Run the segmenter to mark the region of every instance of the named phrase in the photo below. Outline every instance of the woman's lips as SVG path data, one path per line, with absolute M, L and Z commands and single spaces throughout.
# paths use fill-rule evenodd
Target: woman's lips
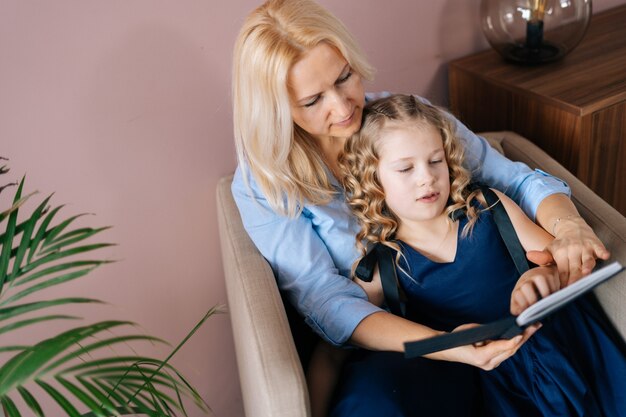
M 350 116 L 347 118 L 339 122 L 335 123 L 333 123 L 337 126 L 338 126 L 342 127 L 351 125 L 353 121 L 355 113 L 355 110 L 353 110 Z

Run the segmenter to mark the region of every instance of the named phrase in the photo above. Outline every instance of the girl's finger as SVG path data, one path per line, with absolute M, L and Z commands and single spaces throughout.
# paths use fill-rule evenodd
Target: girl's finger
M 550 288 L 548 284 L 548 280 L 544 277 L 542 276 L 537 278 L 534 282 L 535 286 L 541 297 L 542 298 L 547 297 L 551 292 Z
M 521 286 L 520 291 L 523 295 L 525 299 L 526 304 L 525 308 L 526 307 L 533 304 L 537 301 L 537 295 L 535 289 L 535 287 L 532 282 L 528 282 L 526 283 L 525 283 Z

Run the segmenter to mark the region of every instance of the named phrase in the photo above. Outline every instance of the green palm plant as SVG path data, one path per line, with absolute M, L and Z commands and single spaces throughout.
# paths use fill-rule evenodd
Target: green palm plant
M 0 345 L 0 408 L 6 417 L 17 417 L 24 415 L 45 416 L 42 398 L 47 396 L 69 416 L 107 416 L 137 414 L 152 416 L 188 415 L 182 398 L 188 398 L 205 413 L 210 410 L 197 392 L 168 361 L 188 339 L 219 308 L 212 308 L 167 358 L 163 360 L 137 354 L 134 349 L 130 355 L 111 354 L 117 349 L 141 342 L 156 344 L 164 343 L 161 339 L 127 330 L 135 327 L 128 321 L 104 321 L 67 329 L 52 337 L 29 344 Z M 19 330 L 35 334 L 37 327 L 53 321 L 66 321 L 78 318 L 67 315 L 54 313 L 61 307 L 70 305 L 100 303 L 96 299 L 76 297 L 40 299 L 47 289 L 84 277 L 96 268 L 111 261 L 90 258 L 93 252 L 112 245 L 108 243 L 90 243 L 86 241 L 108 228 L 74 227 L 74 221 L 81 215 L 57 220 L 61 206 L 53 207 L 49 206 L 51 195 L 46 198 L 22 221 L 18 215 L 25 202 L 35 193 L 23 196 L 24 179 L 18 184 L 10 184 L 0 187 L 0 193 L 9 185 L 18 186 L 10 207 L 0 213 L 0 243 L 0 340 L 7 340 L 6 335 Z M 7 165 L 1 165 L 0 176 L 8 171 Z M 126 331 L 124 335 L 114 335 L 111 330 Z

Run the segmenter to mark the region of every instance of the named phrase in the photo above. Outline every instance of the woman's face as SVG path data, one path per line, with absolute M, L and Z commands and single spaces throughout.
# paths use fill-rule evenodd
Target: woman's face
M 288 83 L 292 116 L 295 123 L 310 134 L 319 139 L 334 137 L 347 138 L 360 129 L 362 113 L 365 100 L 363 86 L 360 75 L 353 70 L 345 59 L 334 47 L 322 42 L 305 53 L 303 57 L 293 65 L 288 74 Z

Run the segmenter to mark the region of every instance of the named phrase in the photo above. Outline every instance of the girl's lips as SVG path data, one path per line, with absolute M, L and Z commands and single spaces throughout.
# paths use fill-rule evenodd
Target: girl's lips
M 427 203 L 436 202 L 439 197 L 440 193 L 436 192 L 432 193 L 430 193 L 422 197 L 418 198 L 417 202 L 418 201 Z

